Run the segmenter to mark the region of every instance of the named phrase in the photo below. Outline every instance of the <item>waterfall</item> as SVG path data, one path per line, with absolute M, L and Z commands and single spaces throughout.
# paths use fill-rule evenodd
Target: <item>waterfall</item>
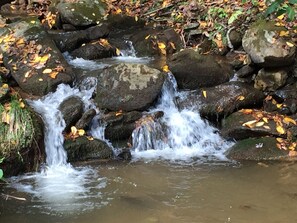
M 176 104 L 176 99 L 177 97 L 181 98 L 186 96 L 186 92 L 178 92 L 175 77 L 171 74 L 169 74 L 164 84 L 158 104 L 149 111 L 148 115 L 143 117 L 143 119 L 134 131 L 132 135 L 133 147 L 133 157 L 136 159 L 142 158 L 147 159 L 153 159 L 160 158 L 170 160 L 182 160 L 187 161 L 193 158 L 201 161 L 216 160 L 227 160 L 224 155 L 224 152 L 231 146 L 231 142 L 226 142 L 218 133 L 217 129 L 213 127 L 206 121 L 201 118 L 198 112 L 190 108 L 187 108 L 179 110 Z M 164 113 L 163 117 L 156 119 L 149 117 L 158 111 L 162 111 Z
M 95 88 L 96 84 L 95 78 L 85 79 L 85 83 L 81 84 L 82 88 L 73 88 L 68 85 L 60 84 L 55 92 L 51 93 L 40 99 L 35 101 L 29 101 L 29 104 L 33 107 L 35 111 L 41 115 L 44 122 L 45 128 L 45 136 L 46 162 L 47 166 L 63 165 L 67 164 L 67 155 L 63 147 L 64 137 L 62 133 L 65 127 L 65 122 L 63 118 L 61 113 L 58 108 L 61 103 L 67 98 L 71 96 L 77 96 L 81 98 L 84 103 L 86 108 L 88 108 L 92 106 L 89 101 Z M 90 82 L 94 82 L 95 83 L 90 85 Z

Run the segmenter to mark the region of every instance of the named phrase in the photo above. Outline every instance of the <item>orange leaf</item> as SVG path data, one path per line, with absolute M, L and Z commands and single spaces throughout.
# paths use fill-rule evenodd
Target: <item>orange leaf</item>
M 50 73 L 49 76 L 54 79 L 56 78 L 56 76 L 60 73 L 58 71 L 54 71 Z

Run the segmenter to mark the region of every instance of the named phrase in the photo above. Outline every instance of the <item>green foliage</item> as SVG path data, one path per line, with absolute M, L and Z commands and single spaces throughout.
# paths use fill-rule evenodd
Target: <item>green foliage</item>
M 4 106 L 0 104 L 0 136 L 1 134 L 0 143 L 0 156 L 4 157 L 8 155 L 12 152 L 18 153 L 20 148 L 25 148 L 31 144 L 33 139 L 34 134 L 34 130 L 33 121 L 30 112 L 27 108 L 24 108 L 22 103 L 15 97 L 17 96 L 12 96 L 11 101 L 5 104 Z
M 277 0 L 273 1 L 267 1 L 269 2 L 268 7 L 265 13 L 266 16 L 273 14 L 277 16 L 284 14 L 286 14 L 289 21 L 293 21 L 295 19 L 297 8 L 297 0 L 287 0 L 289 1 L 283 0 Z
M 3 177 L 3 171 L 0 167 L 0 181 Z M 0 164 L 3 162 L 4 158 L 0 158 Z

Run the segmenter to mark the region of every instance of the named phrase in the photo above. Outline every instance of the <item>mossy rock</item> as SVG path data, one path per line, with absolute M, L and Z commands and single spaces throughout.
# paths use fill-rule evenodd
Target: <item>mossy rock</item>
M 226 155 L 229 159 L 236 160 L 248 160 L 253 161 L 274 160 L 289 160 L 293 158 L 289 156 L 289 151 L 287 150 L 281 150 L 276 146 L 277 142 L 275 138 L 273 137 L 264 137 L 260 138 L 254 138 L 246 139 L 239 141 L 232 147 L 228 150 Z
M 0 123 L 0 132 L 1 136 L 0 141 L 0 158 L 4 157 L 4 160 L 0 167 L 4 172 L 4 176 L 6 177 L 30 171 L 36 171 L 41 163 L 44 161 L 45 155 L 43 137 L 43 123 L 40 117 L 32 110 L 21 102 L 17 99 L 12 99 L 9 103 L 11 109 L 4 108 L 4 106 L 0 104 L 0 115 L 4 117 Z

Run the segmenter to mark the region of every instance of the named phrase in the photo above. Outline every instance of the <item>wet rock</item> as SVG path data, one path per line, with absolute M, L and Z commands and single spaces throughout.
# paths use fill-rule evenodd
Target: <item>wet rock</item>
M 107 23 L 103 23 L 101 24 L 87 28 L 85 31 L 87 35 L 87 37 L 89 41 L 96 40 L 100 38 L 104 38 L 108 36 L 110 32 L 110 29 Z
M 72 82 L 71 69 L 61 53 L 58 49 L 45 30 L 41 26 L 39 20 L 32 18 L 27 18 L 7 25 L 7 27 L 1 29 L 0 34 L 0 38 L 12 38 L 11 41 L 2 41 L 0 48 L 3 52 L 4 58 L 3 60 L 5 67 L 9 69 L 11 74 L 22 90 L 34 95 L 42 96 L 55 90 L 60 83 L 68 83 Z
M 163 30 L 164 29 L 156 29 L 149 27 L 145 27 L 140 30 L 136 30 L 133 34 L 129 40 L 132 41 L 134 47 L 136 52 L 136 55 L 141 57 L 144 56 L 151 56 L 164 55 L 164 54 L 168 55 L 172 54 L 176 52 L 182 48 L 182 43 L 178 34 L 171 28 Z M 159 48 L 158 43 L 161 44 L 161 49 Z
M 69 162 L 83 161 L 87 160 L 96 159 L 111 159 L 113 156 L 113 150 L 104 142 L 98 139 L 89 140 L 87 137 L 83 136 L 79 137 L 74 140 L 70 139 L 65 140 L 64 145 L 64 147 L 67 153 L 68 161 Z
M 106 115 L 103 116 L 102 119 L 107 125 L 105 129 L 105 137 L 110 140 L 121 140 L 128 139 L 131 137 L 132 133 L 135 128 L 135 121 L 136 121 L 142 117 L 142 113 L 137 111 L 130 111 L 132 112 L 122 113 L 111 112 Z
M 280 89 L 275 91 L 271 96 L 266 98 L 264 102 L 264 110 L 270 112 L 276 112 L 287 115 L 296 114 L 297 110 L 297 83 L 289 85 L 288 85 Z
M 264 98 L 264 94 L 260 91 L 247 84 L 239 82 L 229 82 L 214 87 L 208 88 L 203 89 L 203 91 L 198 91 L 193 93 L 189 95 L 186 99 L 179 102 L 179 106 L 182 108 L 187 107 L 193 107 L 198 110 L 203 117 L 207 117 L 211 119 L 216 119 L 220 117 L 225 117 L 233 112 L 242 108 L 246 108 L 257 107 L 261 106 Z
M 71 127 L 72 125 L 73 127 L 82 116 L 83 112 L 83 103 L 80 98 L 75 96 L 71 96 L 63 101 L 60 105 L 58 109 L 61 111 L 63 117 L 66 124 L 65 131 L 69 131 Z
M 96 111 L 95 109 L 91 109 L 87 111 L 82 115 L 82 116 L 77 122 L 75 125 L 76 128 L 79 129 L 87 129 L 92 120 L 95 116 L 96 115 Z
M 202 55 L 192 49 L 187 49 L 174 54 L 168 62 L 169 68 L 175 77 L 177 81 L 178 87 L 181 89 L 198 89 L 202 87 L 209 87 L 217 85 L 228 81 L 233 72 L 230 65 L 225 61 L 223 57 L 210 55 Z
M 120 64 L 111 66 L 105 69 L 99 74 L 97 88 L 97 94 L 95 100 L 99 107 L 103 109 L 107 109 L 113 111 L 117 111 L 121 110 L 124 111 L 141 110 L 146 108 L 151 105 L 156 98 L 160 92 L 165 78 L 163 73 L 156 69 L 147 66 L 142 64 L 128 64 L 122 63 Z
M 129 149 L 125 149 L 121 150 L 117 157 L 120 159 L 124 160 L 128 160 L 128 161 L 132 159 L 131 150 Z
M 89 60 L 99 59 L 108 58 L 114 56 L 116 56 L 116 48 L 111 46 L 112 45 L 105 45 L 101 44 L 98 42 L 93 42 L 95 43 L 90 43 L 82 46 L 75 50 L 71 52 L 71 56 L 78 58 L 81 58 Z
M 227 138 L 231 138 L 236 140 L 240 140 L 248 138 L 258 138 L 264 136 L 285 137 L 285 133 L 281 135 L 277 130 L 277 124 L 274 120 L 281 120 L 281 117 L 277 118 L 278 116 L 272 113 L 264 112 L 260 110 L 243 109 L 239 111 L 232 114 L 223 120 L 222 123 L 221 134 Z M 289 125 L 283 125 L 284 129 L 292 127 L 289 122 Z
M 255 67 L 253 67 L 249 65 L 246 65 L 244 66 L 236 72 L 237 76 L 240 78 L 244 78 L 250 76 L 256 72 L 256 71 Z
M 260 138 L 252 138 L 243 140 L 236 142 L 236 144 L 227 151 L 226 154 L 229 159 L 236 160 L 250 160 L 254 161 L 275 160 L 289 160 L 293 158 L 289 156 L 289 151 L 283 150 L 278 149 L 276 145 L 277 143 L 276 139 L 272 137 L 264 137 Z
M 142 29 L 145 25 L 145 21 L 141 19 L 140 19 L 136 21 L 135 18 L 136 17 L 129 16 L 122 14 L 110 14 L 107 18 L 106 22 L 110 28 L 112 28 L 111 32 L 112 31 L 111 35 L 113 36 L 117 33 L 124 30 L 126 31 L 129 30 Z
M 255 82 L 254 87 L 257 89 L 264 91 L 274 91 L 279 88 L 285 85 L 286 81 L 288 76 L 286 71 L 284 70 L 269 70 L 262 68 L 258 73 L 255 78 Z
M 243 35 L 239 32 L 238 31 L 233 29 L 233 30 L 230 31 L 229 35 L 229 39 L 232 46 L 232 49 L 235 49 L 241 46 L 242 44 L 242 39 Z
M 54 41 L 57 46 L 61 52 L 65 52 L 66 51 L 70 52 L 79 47 L 84 43 L 88 41 L 87 33 L 84 31 L 79 31 L 65 32 L 54 30 L 48 30 L 49 34 Z
M 286 40 L 279 36 L 279 32 L 283 30 L 285 31 L 284 28 L 275 26 L 273 21 L 267 22 L 261 20 L 252 25 L 246 32 L 243 38 L 242 43 L 244 49 L 249 55 L 254 63 L 260 65 L 264 67 L 278 67 L 285 66 L 289 65 L 293 63 L 295 54 L 296 48 L 295 46 L 291 47 L 286 44 Z
M 106 4 L 102 2 L 104 1 L 96 0 L 98 1 L 86 0 L 81 1 L 75 0 L 76 1 L 70 0 L 66 0 L 64 1 L 59 3 L 56 7 L 61 17 L 62 22 L 64 23 L 71 24 L 76 27 L 80 27 L 92 25 L 99 23 L 103 18 L 104 14 L 105 16 Z

